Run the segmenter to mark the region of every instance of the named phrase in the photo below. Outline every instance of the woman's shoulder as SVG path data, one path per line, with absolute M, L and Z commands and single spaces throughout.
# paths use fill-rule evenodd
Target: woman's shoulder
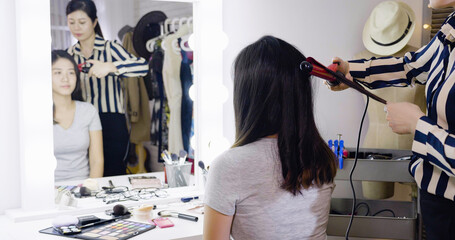
M 227 168 L 228 167 L 234 169 L 240 168 L 244 168 L 251 164 L 251 165 L 255 165 L 259 159 L 271 157 L 270 151 L 276 148 L 276 139 L 268 138 L 263 138 L 256 141 L 242 146 L 230 148 L 217 157 L 214 161 L 213 164 L 223 168 Z M 264 162 L 265 161 L 259 161 Z
M 97 113 L 97 109 L 90 103 L 76 100 L 75 102 L 77 107 L 82 111 L 80 112 L 84 114 L 91 113 Z
M 66 49 L 66 52 L 71 55 L 74 55 L 75 51 L 76 53 L 76 48 L 79 48 L 80 45 L 77 43 L 72 45 Z

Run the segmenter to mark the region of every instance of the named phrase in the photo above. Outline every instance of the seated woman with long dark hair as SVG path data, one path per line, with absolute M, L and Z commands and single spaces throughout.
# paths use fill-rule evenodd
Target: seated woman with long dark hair
M 306 58 L 295 47 L 280 39 L 270 36 L 265 36 L 243 49 L 237 57 L 234 66 L 234 105 L 236 132 L 236 138 L 233 147 L 214 160 L 211 165 L 206 188 L 205 205 L 204 239 L 229 239 L 231 233 L 235 240 L 248 239 L 326 239 L 326 233 L 331 195 L 334 188 L 333 182 L 336 172 L 336 164 L 334 155 L 320 135 L 314 121 L 312 87 L 309 74 L 299 70 L 299 64 Z

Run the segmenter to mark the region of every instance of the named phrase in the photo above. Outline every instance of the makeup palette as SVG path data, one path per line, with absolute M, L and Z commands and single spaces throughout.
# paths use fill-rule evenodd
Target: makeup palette
M 44 233 L 55 235 L 63 236 L 73 238 L 95 240 L 125 240 L 150 230 L 156 227 L 155 225 L 125 220 L 119 220 L 103 225 L 99 225 L 95 226 L 85 229 L 81 233 L 73 235 L 61 235 L 54 230 L 50 229 L 44 229 L 39 232 Z

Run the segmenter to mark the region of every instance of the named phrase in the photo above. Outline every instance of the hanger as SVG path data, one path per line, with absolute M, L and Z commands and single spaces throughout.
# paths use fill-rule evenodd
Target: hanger
M 160 37 L 164 36 L 164 30 L 165 26 L 164 28 L 164 22 L 161 22 L 160 25 Z
M 156 46 L 156 42 L 163 39 L 165 35 L 165 28 L 164 23 L 166 22 L 160 22 L 160 35 L 154 38 L 148 40 L 145 45 L 146 45 L 146 47 L 147 51 L 152 52 L 154 51 Z
M 176 30 L 176 25 L 179 20 L 179 18 L 175 18 L 173 19 L 172 20 L 171 27 L 174 33 L 175 31 L 176 33 L 177 28 Z
M 163 40 L 162 44 L 161 43 L 161 48 L 165 51 L 166 51 L 165 44 L 163 44 L 163 43 L 165 40 L 165 36 L 166 36 L 171 33 L 170 25 L 171 21 L 171 19 L 167 18 L 164 22 L 164 29 L 163 34 L 164 32 L 163 36 L 161 36 Z
M 170 31 L 169 26 L 168 26 L 170 21 L 171 21 L 168 17 L 164 22 L 164 34 L 168 34 Z
M 182 36 L 180 44 L 180 48 L 187 52 L 189 52 L 194 51 L 189 47 L 189 43 L 188 46 L 184 43 L 187 43 L 189 39 L 189 38 L 192 34 L 190 29 L 189 33 L 183 36 Z M 191 24 L 189 29 L 193 28 Z
M 188 34 L 182 36 L 180 44 L 180 48 L 187 52 L 190 51 L 194 51 L 189 47 L 189 43 L 187 47 L 186 45 L 184 44 L 188 42 L 190 36 L 192 35 L 193 31 L 193 24 L 192 26 L 193 19 L 194 18 L 190 17 L 186 19 L 186 23 L 188 27 Z

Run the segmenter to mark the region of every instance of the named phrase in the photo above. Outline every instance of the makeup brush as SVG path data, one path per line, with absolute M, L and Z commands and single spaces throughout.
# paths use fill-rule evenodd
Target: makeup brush
M 187 156 L 187 152 L 184 150 L 180 150 L 179 155 L 179 165 L 183 165 L 185 163 Z
M 163 152 L 168 160 L 169 160 L 169 163 L 170 161 L 172 165 L 172 161 L 171 154 L 166 150 L 163 151 Z
M 166 211 L 168 210 L 165 210 L 158 212 L 158 215 L 162 217 L 175 217 L 188 220 L 197 222 L 198 221 L 198 217 L 190 215 L 180 213 L 176 212 Z
M 172 162 L 175 163 L 173 162 L 177 163 L 178 162 L 178 158 L 179 158 L 177 154 L 173 153 L 171 155 Z
M 204 174 L 208 174 L 208 172 L 205 168 L 205 165 L 203 161 L 199 161 L 198 164 L 198 166 L 202 169 L 203 173 Z
M 166 164 L 171 165 L 172 165 L 172 160 L 169 158 L 168 157 L 163 151 L 161 154 L 161 156 L 166 163 Z

